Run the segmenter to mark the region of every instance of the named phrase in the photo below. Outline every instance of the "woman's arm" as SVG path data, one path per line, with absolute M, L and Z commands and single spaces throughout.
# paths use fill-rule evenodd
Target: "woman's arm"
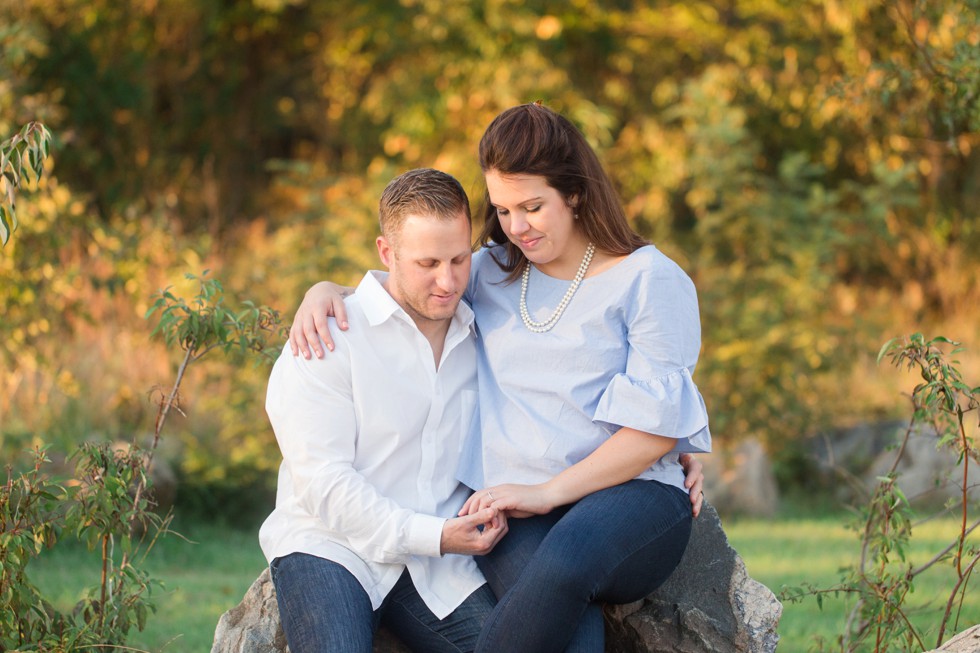
M 307 291 L 290 327 L 289 344 L 294 356 L 302 352 L 303 358 L 310 359 L 310 347 L 318 358 L 323 358 L 323 353 L 319 344 L 321 338 L 328 350 L 333 351 L 334 345 L 328 326 L 327 317 L 334 316 L 340 329 L 347 330 L 348 326 L 346 311 L 343 299 L 353 293 L 353 288 L 339 285 L 328 281 L 323 281 L 314 285 Z
M 692 514 L 696 519 L 702 510 L 704 498 L 703 485 L 704 478 L 703 465 L 693 454 L 686 453 L 679 456 L 679 461 L 685 472 L 685 486 L 688 490 L 692 508 Z M 481 509 L 481 506 L 497 505 L 490 499 L 491 495 L 495 501 L 504 495 L 503 491 L 490 487 L 490 493 L 485 489 L 475 492 L 468 500 L 459 513 L 460 515 L 471 514 Z M 598 459 L 592 460 L 591 464 L 599 462 L 601 466 L 609 463 L 614 456 L 618 457 L 622 455 L 620 448 L 626 438 L 625 437 L 614 445 L 610 445 L 609 449 L 615 449 L 608 459 L 604 455 Z M 544 514 L 528 510 L 509 510 L 508 514 L 512 517 L 527 517 L 533 514 Z M 648 438 L 671 439 L 660 436 L 655 436 L 630 429 L 623 429 L 623 431 L 629 430 Z M 632 460 L 635 456 L 635 451 L 632 444 L 627 445 L 629 458 Z M 507 488 L 538 488 L 540 486 L 525 486 L 510 484 Z M 529 489 L 527 495 L 533 495 L 538 491 Z M 570 468 L 562 474 L 570 472 L 574 468 Z M 591 456 L 585 460 L 593 459 Z M 583 460 L 579 465 L 587 461 Z M 563 483 L 569 479 L 563 479 Z M 549 508 L 546 512 L 554 508 Z M 593 454 L 598 453 L 599 449 Z
M 536 514 L 545 514 L 557 507 L 575 502 L 589 494 L 633 479 L 673 449 L 676 443 L 675 439 L 623 427 L 615 433 L 586 458 L 562 471 L 547 482 L 533 485 L 505 484 L 483 489 L 473 494 L 459 513 L 468 514 L 492 505 L 514 517 L 524 517 Z

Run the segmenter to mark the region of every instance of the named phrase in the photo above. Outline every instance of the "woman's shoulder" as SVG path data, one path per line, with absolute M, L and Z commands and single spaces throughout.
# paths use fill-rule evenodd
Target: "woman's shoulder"
M 634 277 L 641 282 L 648 281 L 662 282 L 672 280 L 684 283 L 690 283 L 690 277 L 681 266 L 655 246 L 651 244 L 639 248 L 630 254 L 618 265 L 614 269 L 621 269 L 621 272 Z
M 473 254 L 471 264 L 471 276 L 474 278 L 487 278 L 496 281 L 502 278 L 506 275 L 501 266 L 501 262 L 505 260 L 506 256 L 506 251 L 504 247 L 496 244 L 491 244 L 480 248 Z
M 622 269 L 619 285 L 623 288 L 623 295 L 619 298 L 625 309 L 628 321 L 640 323 L 649 320 L 659 322 L 665 315 L 670 315 L 672 320 L 684 320 L 690 329 L 697 330 L 699 317 L 697 291 L 691 278 L 674 260 L 651 244 L 633 252 L 617 267 Z
M 497 266 L 497 260 L 502 261 L 506 255 L 504 246 L 493 243 L 480 246 L 474 253 L 472 258 L 474 266 L 492 265 Z

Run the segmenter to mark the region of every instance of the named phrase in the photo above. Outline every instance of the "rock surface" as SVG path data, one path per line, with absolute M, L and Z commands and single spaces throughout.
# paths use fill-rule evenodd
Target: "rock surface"
M 678 568 L 665 584 L 644 600 L 628 605 L 607 607 L 607 651 L 618 653 L 650 652 L 693 653 L 758 653 L 775 651 L 778 640 L 776 629 L 783 607 L 768 588 L 749 577 L 743 561 L 729 544 L 715 509 L 706 504 L 700 517 L 695 520 L 690 543 Z
M 760 517 L 773 517 L 779 507 L 779 493 L 771 460 L 762 443 L 757 440 L 748 439 L 729 449 L 719 445 L 711 455 L 698 457 L 704 466 L 705 495 L 709 497 L 714 507 L 723 515 L 739 514 Z
M 863 502 L 867 492 L 873 490 L 880 476 L 891 470 L 908 425 L 900 420 L 862 424 L 821 434 L 811 442 L 810 456 L 816 467 L 815 472 L 822 478 L 824 486 L 843 502 Z M 963 464 L 949 447 L 938 447 L 939 441 L 934 429 L 920 424 L 912 433 L 902 452 L 901 460 L 895 471 L 899 474 L 897 483 L 914 508 L 928 510 L 941 508 L 948 500 L 958 501 L 962 499 Z M 969 500 L 980 499 L 980 489 L 975 486 L 968 492 Z
M 279 621 L 279 613 L 275 595 L 275 590 L 267 567 L 247 591 L 241 603 L 222 615 L 218 623 L 211 652 L 234 653 L 280 653 L 287 650 L 286 640 Z
M 716 511 L 706 503 L 700 517 L 695 520 L 690 543 L 679 567 L 663 586 L 642 601 L 620 606 L 608 606 L 605 612 L 607 627 L 607 651 L 613 653 L 772 653 L 778 641 L 776 629 L 783 608 L 770 590 L 747 575 L 743 561 L 729 544 Z M 212 653 L 282 653 L 288 649 L 279 622 L 273 586 L 267 568 L 253 584 L 240 605 L 222 615 L 216 630 Z M 408 649 L 383 630 L 375 641 L 375 653 L 407 653 Z
M 925 653 L 980 653 L 980 623 L 960 633 L 945 643 L 940 647 Z

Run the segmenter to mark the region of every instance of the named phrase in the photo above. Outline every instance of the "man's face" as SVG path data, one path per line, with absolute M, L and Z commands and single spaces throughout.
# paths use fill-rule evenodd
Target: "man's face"
M 471 256 L 471 227 L 464 213 L 460 213 L 455 219 L 447 220 L 427 216 L 409 215 L 396 233 L 389 238 L 382 236 L 376 240 L 381 261 L 390 269 L 386 288 L 389 293 L 415 321 L 420 330 L 452 318 L 468 282 Z

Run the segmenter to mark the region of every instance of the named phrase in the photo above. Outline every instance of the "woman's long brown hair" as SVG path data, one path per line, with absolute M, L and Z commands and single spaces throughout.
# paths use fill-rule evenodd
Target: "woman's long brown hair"
M 574 203 L 578 219 L 577 223 L 587 237 L 598 249 L 613 255 L 627 255 L 648 243 L 630 227 L 615 189 L 594 152 L 578 129 L 566 118 L 538 102 L 514 107 L 498 115 L 484 133 L 479 146 L 479 161 L 484 174 L 493 171 L 502 175 L 528 174 L 540 176 L 570 204 Z M 520 248 L 509 241 L 500 224 L 496 211 L 485 190 L 482 208 L 483 226 L 477 240 L 481 245 L 498 244 L 505 248 L 506 257 L 494 257 L 503 270 L 508 271 L 508 280 L 514 281 L 523 271 L 526 258 Z

